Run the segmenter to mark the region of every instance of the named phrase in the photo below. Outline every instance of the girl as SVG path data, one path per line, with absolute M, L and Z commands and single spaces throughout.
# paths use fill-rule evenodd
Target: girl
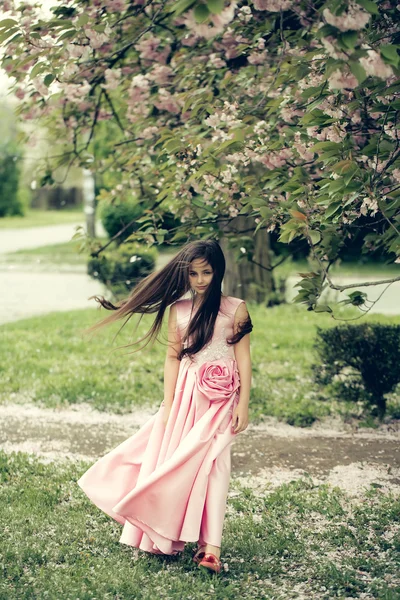
M 123 525 L 120 542 L 155 554 L 176 554 L 184 550 L 185 542 L 199 542 L 193 559 L 199 566 L 217 572 L 221 570 L 220 549 L 230 474 L 231 445 L 236 435 L 247 428 L 251 379 L 250 334 L 253 327 L 244 300 L 222 295 L 221 288 L 225 267 L 224 255 L 216 240 L 189 242 L 165 267 L 142 280 L 118 308 L 103 298 L 94 297 L 104 308 L 117 311 L 87 331 L 128 315 L 128 320 L 134 313 L 157 313 L 150 331 L 138 343 L 149 338 L 145 345 L 159 333 L 166 309 L 170 306 L 168 322 L 168 340 L 164 371 L 164 398 L 156 414 L 137 432 L 90 467 L 77 482 L 81 488 L 98 507 Z M 180 298 L 190 291 L 190 299 Z

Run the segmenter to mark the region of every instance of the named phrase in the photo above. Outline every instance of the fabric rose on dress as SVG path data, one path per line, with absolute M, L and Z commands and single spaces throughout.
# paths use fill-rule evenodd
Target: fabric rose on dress
M 225 359 L 219 359 L 205 362 L 198 367 L 197 374 L 196 383 L 198 391 L 211 402 L 220 402 L 227 401 L 238 389 L 240 385 L 240 379 L 236 361 L 230 357 Z

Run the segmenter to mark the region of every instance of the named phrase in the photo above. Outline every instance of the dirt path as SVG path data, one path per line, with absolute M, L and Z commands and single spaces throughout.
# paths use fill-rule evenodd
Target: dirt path
M 308 474 L 316 482 L 328 481 L 356 494 L 369 482 L 400 492 L 400 432 L 383 427 L 380 431 L 363 431 L 355 432 L 340 430 L 327 426 L 307 429 L 297 428 L 279 422 L 271 418 L 262 425 L 250 427 L 237 437 L 232 452 L 232 474 L 248 485 L 255 487 L 262 482 L 268 482 L 273 486 Z M 87 405 L 79 405 L 66 410 L 41 409 L 35 405 L 10 404 L 0 406 L 0 448 L 7 452 L 20 450 L 41 456 L 43 460 L 49 461 L 69 459 L 93 461 L 104 454 L 135 433 L 155 411 L 151 410 L 140 410 L 129 415 L 114 415 L 93 410 Z

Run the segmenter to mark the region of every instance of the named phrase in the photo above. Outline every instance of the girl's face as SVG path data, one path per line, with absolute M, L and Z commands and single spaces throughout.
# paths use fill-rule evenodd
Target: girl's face
M 203 295 L 210 284 L 213 277 L 213 269 L 205 259 L 194 259 L 191 263 L 189 269 L 189 280 L 191 288 L 199 295 Z

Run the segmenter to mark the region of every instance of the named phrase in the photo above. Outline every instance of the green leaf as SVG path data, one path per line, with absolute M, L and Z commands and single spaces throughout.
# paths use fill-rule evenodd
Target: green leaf
M 47 87 L 53 82 L 55 77 L 54 76 L 53 74 L 47 74 L 44 79 L 44 83 Z
M 202 23 L 206 21 L 210 13 L 209 9 L 208 9 L 207 5 L 203 4 L 197 4 L 194 10 L 194 14 L 196 22 L 201 24 Z
M 370 0 L 356 0 L 357 3 L 361 6 L 367 11 L 372 14 L 379 14 L 379 10 L 377 5 L 373 2 Z
M 195 4 L 196 0 L 181 0 L 177 2 L 176 2 L 170 12 L 174 13 L 177 16 L 181 15 L 189 9 Z
M 311 230 L 310 232 L 309 230 L 309 235 L 314 246 L 315 245 L 321 240 L 321 234 L 318 232 L 320 231 Z
M 222 11 L 224 7 L 224 0 L 207 0 L 207 4 L 209 11 L 213 14 L 220 14 Z
M 331 308 L 327 305 L 322 304 L 320 305 L 316 305 L 313 311 L 318 313 L 321 312 L 325 312 L 332 313 L 333 312 Z
M 341 144 L 327 141 L 328 142 L 319 142 L 313 145 L 312 150 L 317 151 L 315 152 L 322 151 L 327 151 L 325 150 L 332 151 L 337 150 L 337 152 L 339 152 L 341 148 Z
M 77 22 L 76 22 L 78 26 L 83 26 L 88 23 L 89 19 L 89 16 L 85 13 L 78 18 Z
M 6 39 L 10 37 L 15 33 L 19 31 L 18 28 L 15 27 L 15 28 L 8 29 L 4 31 L 0 34 L 0 42 L 4 42 Z
M 263 206 L 259 209 L 261 215 L 263 219 L 267 219 L 271 217 L 273 214 L 273 212 L 269 207 Z
M 367 74 L 365 70 L 360 64 L 359 62 L 349 61 L 349 65 L 350 69 L 353 74 L 357 79 L 358 83 L 360 84 L 367 78 Z
M 328 206 L 326 211 L 325 212 L 325 218 L 329 218 L 338 211 L 338 210 L 342 205 L 343 204 L 339 201 L 337 202 L 335 202 Z
M 58 37 L 58 41 L 61 41 L 65 39 L 70 39 L 75 37 L 77 33 L 78 32 L 74 29 L 75 30 L 69 30 L 63 33 Z
M 0 29 L 8 29 L 11 27 L 18 26 L 18 22 L 13 19 L 5 19 L 1 21 L 0 22 Z
M 38 62 L 32 69 L 30 73 L 30 77 L 31 79 L 35 78 L 38 74 L 42 73 L 45 68 L 47 68 L 46 63 L 44 62 Z
M 355 46 L 357 42 L 358 38 L 358 32 L 356 31 L 349 31 L 342 33 L 339 37 L 339 38 L 343 43 L 345 47 L 349 49 L 353 49 Z
M 399 65 L 399 61 L 400 57 L 398 53 L 398 50 L 399 46 L 391 45 L 384 45 L 379 48 L 381 55 L 385 58 L 392 64 L 397 67 Z
M 181 149 L 182 145 L 181 141 L 176 139 L 172 139 L 168 141 L 162 146 L 167 150 L 168 153 L 173 153 Z

